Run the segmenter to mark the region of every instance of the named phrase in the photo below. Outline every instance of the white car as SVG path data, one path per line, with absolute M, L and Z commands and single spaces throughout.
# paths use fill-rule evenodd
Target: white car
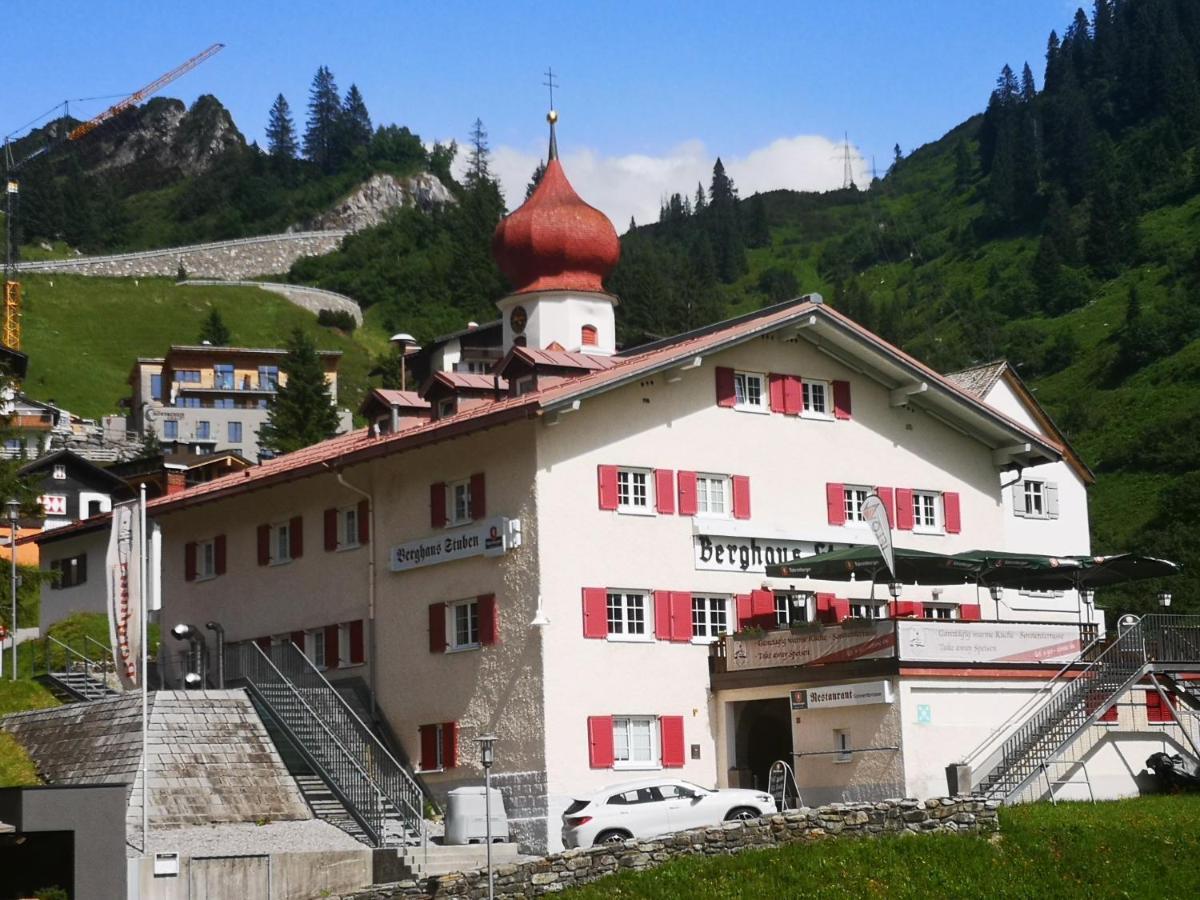
M 563 813 L 562 843 L 568 848 L 587 847 L 604 843 L 617 843 L 630 838 L 648 838 L 676 831 L 719 824 L 724 821 L 747 820 L 777 812 L 774 799 L 762 791 L 739 789 L 708 790 L 688 781 L 666 778 L 659 778 L 613 785 L 585 799 L 575 799 Z

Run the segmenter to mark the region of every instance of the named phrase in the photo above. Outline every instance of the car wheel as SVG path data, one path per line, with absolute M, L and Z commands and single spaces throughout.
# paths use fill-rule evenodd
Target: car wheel
M 755 809 L 746 807 L 739 807 L 731 810 L 725 817 L 725 821 L 750 821 L 761 817 L 762 813 Z
M 619 844 L 630 838 L 631 834 L 625 831 L 616 829 L 613 829 L 604 831 L 597 835 L 594 841 L 594 845 L 611 844 Z

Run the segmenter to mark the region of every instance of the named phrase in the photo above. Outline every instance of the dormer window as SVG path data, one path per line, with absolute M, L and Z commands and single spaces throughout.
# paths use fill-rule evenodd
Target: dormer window
M 456 398 L 451 397 L 439 400 L 437 407 L 439 419 L 451 416 L 456 412 Z
M 595 325 L 583 325 L 581 329 L 581 346 L 598 346 L 598 331 Z
M 533 375 L 526 375 L 516 379 L 514 383 L 514 396 L 521 396 L 535 391 L 535 380 Z

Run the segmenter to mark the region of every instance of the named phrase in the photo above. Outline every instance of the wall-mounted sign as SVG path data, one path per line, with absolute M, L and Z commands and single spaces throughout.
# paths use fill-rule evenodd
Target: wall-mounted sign
M 64 495 L 43 495 L 39 498 L 39 502 L 46 516 L 63 516 L 67 515 L 67 497 Z
M 390 569 L 396 572 L 477 556 L 499 556 L 521 544 L 521 520 L 496 517 L 465 527 L 449 529 L 438 534 L 405 543 L 392 548 Z
M 794 690 L 790 692 L 791 706 L 793 710 L 815 709 L 878 704 L 891 704 L 894 700 L 891 681 L 881 680 Z
M 700 534 L 695 534 L 694 539 L 695 569 L 700 570 L 757 573 L 765 573 L 766 566 L 782 564 L 816 554 L 851 546 L 808 541 L 770 538 L 753 538 Z
M 961 622 L 925 620 L 911 621 L 900 620 L 896 624 L 898 628 L 898 650 L 901 661 L 955 662 L 960 663 L 1044 663 L 1061 664 L 1077 657 L 1081 649 L 1080 633 L 1078 625 Z
M 773 632 L 754 640 L 736 640 L 731 636 L 726 636 L 726 663 L 728 671 L 790 666 L 799 666 L 856 660 L 889 658 L 895 655 L 895 637 L 892 621 L 881 621 L 862 628 L 847 629 L 834 627 L 810 632 Z

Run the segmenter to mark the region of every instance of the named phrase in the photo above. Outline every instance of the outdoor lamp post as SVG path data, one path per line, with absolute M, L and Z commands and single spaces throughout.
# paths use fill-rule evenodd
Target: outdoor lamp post
M 1080 592 L 1080 597 L 1083 603 L 1087 606 L 1093 605 L 1095 600 L 1095 591 L 1091 589 L 1082 589 Z
M 490 770 L 494 762 L 494 744 L 497 738 L 492 732 L 478 736 L 477 740 L 480 748 L 480 760 L 485 772 L 486 862 L 488 881 L 488 900 L 494 900 L 494 890 L 492 860 L 492 836 L 490 782 Z
M 1003 595 L 1003 587 L 999 585 L 991 585 L 989 588 L 989 593 L 992 599 L 997 605 L 1002 601 Z
M 405 333 L 396 333 L 389 340 L 390 343 L 397 347 L 400 356 L 401 378 L 401 390 L 406 390 L 406 357 L 409 347 L 419 350 L 416 344 L 416 340 L 411 334 Z
M 898 600 L 901 594 L 903 585 L 897 581 L 893 581 L 888 584 L 889 593 L 893 600 Z
M 1166 590 L 1158 592 L 1157 597 L 1160 606 L 1164 608 L 1170 607 L 1172 598 L 1172 594 Z
M 20 502 L 15 499 L 10 499 L 6 503 L 10 528 L 10 549 L 11 601 L 10 639 L 11 643 L 11 677 L 13 681 L 17 681 L 17 628 L 18 584 L 16 548 L 17 528 L 20 511 Z

